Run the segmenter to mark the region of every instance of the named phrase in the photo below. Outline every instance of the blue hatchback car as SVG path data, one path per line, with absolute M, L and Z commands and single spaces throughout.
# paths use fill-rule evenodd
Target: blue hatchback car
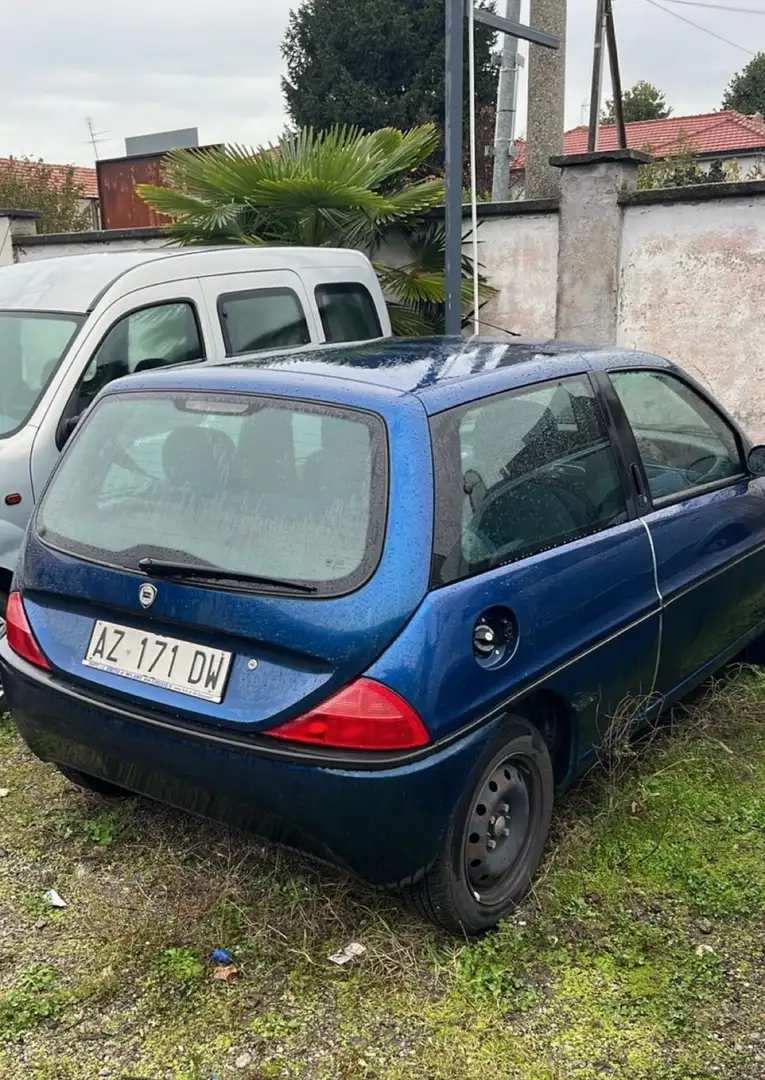
M 521 899 L 541 861 L 554 799 L 590 763 L 615 721 L 645 722 L 759 637 L 765 622 L 765 448 L 753 448 L 723 410 L 684 373 L 654 356 L 565 345 L 439 339 L 382 343 L 216 367 L 168 370 L 114 383 L 103 393 L 73 437 L 30 525 L 0 644 L 0 671 L 14 719 L 31 749 L 82 787 L 108 794 L 139 793 L 261 833 L 330 859 L 376 885 L 404 888 L 422 914 L 454 933 L 475 934 L 490 928 Z

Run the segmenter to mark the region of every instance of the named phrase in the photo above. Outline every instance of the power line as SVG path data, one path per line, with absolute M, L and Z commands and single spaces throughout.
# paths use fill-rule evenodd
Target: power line
M 701 2 L 701 0 L 665 0 L 665 2 L 678 5 L 717 10 L 733 13 L 739 13 L 759 15 L 765 16 L 765 9 L 742 7 L 738 7 L 721 4 Z
M 670 10 L 655 0 L 646 0 L 646 2 L 664 12 L 724 43 L 755 58 L 758 54 L 720 35 L 706 27 L 700 25 L 674 11 Z

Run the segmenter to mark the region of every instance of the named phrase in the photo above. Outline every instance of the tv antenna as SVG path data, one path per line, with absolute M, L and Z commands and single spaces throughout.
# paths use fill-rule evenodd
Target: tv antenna
M 108 134 L 106 131 L 95 131 L 92 119 L 87 116 L 86 121 L 89 134 L 89 139 L 87 140 L 92 146 L 94 154 L 96 160 L 99 160 L 99 156 L 98 145 L 105 141 Z

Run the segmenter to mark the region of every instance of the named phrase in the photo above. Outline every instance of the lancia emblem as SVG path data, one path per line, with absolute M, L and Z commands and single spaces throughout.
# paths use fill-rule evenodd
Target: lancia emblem
M 153 584 L 145 583 L 139 587 L 138 597 L 142 608 L 147 609 L 151 607 L 155 601 L 157 594 L 157 589 Z

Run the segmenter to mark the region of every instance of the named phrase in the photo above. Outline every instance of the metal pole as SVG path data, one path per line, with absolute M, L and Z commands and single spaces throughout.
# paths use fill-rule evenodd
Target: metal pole
M 615 118 L 619 149 L 627 149 L 627 139 L 624 115 L 622 87 L 612 5 L 612 0 L 605 0 L 606 14 L 606 30 Z
M 459 336 L 462 325 L 462 188 L 463 110 L 463 22 L 466 0 L 446 0 L 446 6 L 445 133 L 445 168 L 446 190 L 445 221 L 446 242 L 445 259 L 445 334 L 451 336 Z
M 592 153 L 597 150 L 600 124 L 600 114 L 603 68 L 603 55 L 604 37 L 606 26 L 606 0 L 598 0 L 593 55 L 593 61 L 588 140 L 588 152 Z
M 510 35 L 503 35 L 502 59 L 498 87 L 492 195 L 492 201 L 499 202 L 507 200 L 509 193 L 510 160 L 514 138 L 515 126 L 518 74 L 518 39 Z M 507 0 L 506 18 L 519 23 L 521 11 L 521 0 Z

